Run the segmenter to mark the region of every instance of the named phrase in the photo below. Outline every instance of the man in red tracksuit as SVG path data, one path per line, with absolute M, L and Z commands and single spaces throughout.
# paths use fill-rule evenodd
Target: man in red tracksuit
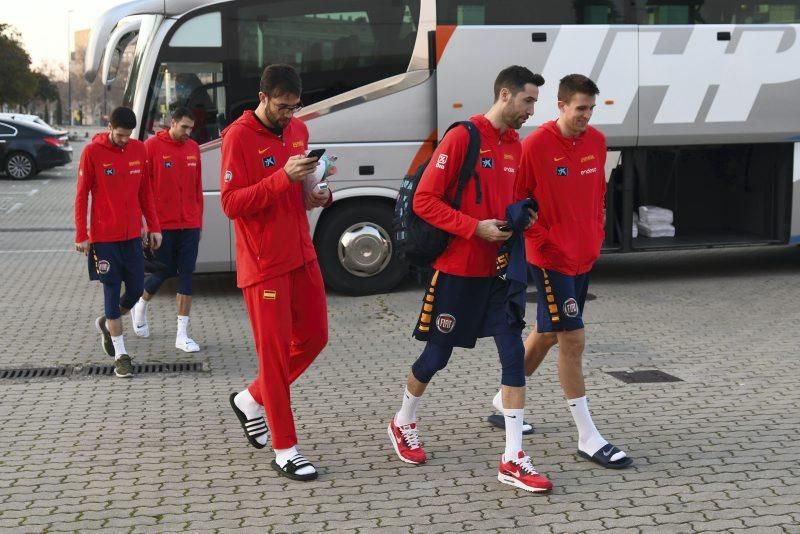
M 101 346 L 106 354 L 115 358 L 115 374 L 119 377 L 131 377 L 133 370 L 130 357 L 125 349 L 120 317 L 132 308 L 142 293 L 144 270 L 142 247 L 143 228 L 142 219 L 143 213 L 150 233 L 151 246 L 156 249 L 160 246 L 161 236 L 146 163 L 146 152 L 143 143 L 129 138 L 136 125 L 136 116 L 128 107 L 118 107 L 111 114 L 108 132 L 98 133 L 85 148 L 81 156 L 75 201 L 75 249 L 88 256 L 90 279 L 103 282 L 105 314 L 95 319 L 95 325 L 101 336 Z M 92 196 L 90 226 L 87 232 L 87 216 L 89 196 Z M 121 284 L 125 282 L 125 293 L 120 297 Z
M 526 138 L 523 143 L 520 173 L 516 188 L 518 198 L 534 197 L 540 207 L 538 221 L 526 232 L 526 256 L 529 263 L 529 276 L 534 279 L 538 290 L 537 328 L 525 341 L 525 372 L 528 377 L 537 369 L 552 346 L 559 344 L 559 377 L 578 431 L 578 455 L 608 468 L 620 469 L 631 465 L 633 459 L 604 439 L 594 425 L 587 404 L 582 366 L 582 354 L 585 344 L 585 333 L 582 315 L 588 288 L 590 270 L 599 256 L 605 233 L 605 180 L 606 144 L 604 135 L 589 125 L 599 90 L 593 81 L 583 75 L 573 74 L 561 79 L 558 92 L 559 119 L 544 124 Z
M 475 166 L 476 179 L 471 177 L 463 191 L 460 210 L 452 207 L 461 167 L 469 146 L 469 133 L 463 126 L 454 127 L 445 134 L 420 179 L 413 203 L 414 212 L 426 222 L 451 234 L 452 238 L 446 249 L 433 263 L 434 270 L 414 334 L 415 339 L 427 341 L 424 349 L 410 369 L 400 409 L 388 423 L 387 434 L 400 461 L 412 464 L 423 464 L 428 460 L 419 438 L 416 411 L 422 396 L 435 373 L 446 366 L 455 346 L 474 348 L 477 338 L 492 336 L 497 346 L 502 369 L 501 382 L 506 424 L 506 447 L 498 466 L 497 480 L 527 491 L 546 492 L 552 488 L 550 481 L 535 470 L 530 458 L 521 448 L 525 393 L 524 350 L 521 335 L 523 322 L 507 320 L 509 281 L 498 274 L 498 252 L 502 244 L 512 236 L 506 217 L 506 208 L 514 202 L 514 184 L 520 159 L 521 148 L 517 131 L 532 114 L 544 78 L 521 66 L 510 66 L 499 73 L 494 84 L 495 102 L 487 113 L 469 118 L 480 134 L 480 150 Z
M 271 466 L 280 474 L 296 480 L 311 480 L 317 477 L 316 468 L 296 450 L 297 439 L 290 399 L 290 384 L 300 376 L 327 344 L 328 334 L 325 289 L 312 243 L 306 209 L 330 205 L 332 198 L 329 189 L 304 192 L 302 181 L 317 167 L 317 159 L 305 157 L 308 141 L 308 132 L 305 124 L 292 116 L 300 107 L 301 82 L 298 73 L 289 65 L 270 65 L 264 71 L 260 82 L 259 104 L 255 111 L 248 111 L 222 132 L 221 200 L 224 213 L 234 221 L 236 237 L 237 285 L 241 288 L 250 319 L 258 355 L 259 373 L 249 387 L 230 396 L 230 401 L 250 443 L 258 449 L 266 446 L 267 430 L 263 415 L 265 411 L 276 457 Z
M 191 353 L 199 351 L 200 347 L 188 334 L 189 315 L 192 301 L 192 278 L 197 258 L 203 214 L 202 176 L 199 146 L 190 136 L 194 123 L 191 111 L 183 106 L 172 110 L 170 127 L 147 139 L 145 143 L 158 215 L 163 232 L 162 246 L 155 252 L 155 258 L 166 266 L 163 270 L 152 273 L 145 281 L 143 294 L 132 310 L 133 330 L 140 337 L 149 337 L 150 333 L 147 316 L 149 302 L 166 279 L 178 276 L 177 301 L 177 330 L 175 348 Z

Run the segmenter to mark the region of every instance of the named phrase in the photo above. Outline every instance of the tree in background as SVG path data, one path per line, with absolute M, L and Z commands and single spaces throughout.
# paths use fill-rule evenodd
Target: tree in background
M 49 123 L 52 121 L 49 105 L 50 102 L 57 102 L 60 100 L 58 88 L 56 86 L 44 72 L 34 71 L 33 74 L 36 81 L 36 90 L 33 99 L 36 102 L 43 103 L 44 107 L 44 120 Z
M 0 105 L 27 105 L 36 94 L 37 80 L 30 68 L 31 60 L 29 55 L 21 44 L 19 34 L 10 25 L 0 23 L 0 74 Z

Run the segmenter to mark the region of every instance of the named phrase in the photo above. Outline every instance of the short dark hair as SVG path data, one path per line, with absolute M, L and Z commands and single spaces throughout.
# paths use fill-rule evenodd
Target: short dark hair
M 545 81 L 543 77 L 539 74 L 535 74 L 527 68 L 522 66 L 514 65 L 501 70 L 494 83 L 494 92 L 495 102 L 499 97 L 502 88 L 507 88 L 514 95 L 523 89 L 526 84 L 532 84 L 538 87 L 544 85 Z
M 171 111 L 171 116 L 172 120 L 179 121 L 183 118 L 186 117 L 193 121 L 195 120 L 192 111 L 186 107 L 178 106 Z
M 137 124 L 136 114 L 129 107 L 120 106 L 113 110 L 110 117 L 110 123 L 112 128 L 121 128 L 133 130 Z
M 295 68 L 287 64 L 273 64 L 267 66 L 264 70 L 260 82 L 260 91 L 270 97 L 275 97 L 288 94 L 300 96 L 302 89 L 302 83 L 299 75 Z
M 578 93 L 594 96 L 598 95 L 600 91 L 595 83 L 589 77 L 579 74 L 569 74 L 560 80 L 558 91 L 558 100 L 568 103 L 575 94 Z

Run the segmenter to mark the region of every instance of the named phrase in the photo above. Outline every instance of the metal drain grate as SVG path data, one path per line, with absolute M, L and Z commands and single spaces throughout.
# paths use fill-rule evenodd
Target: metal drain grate
M 0 379 L 21 380 L 39 378 L 65 378 L 73 375 L 94 376 L 114 376 L 114 365 L 90 365 L 85 367 L 65 366 L 42 368 L 30 368 L 0 369 Z M 133 364 L 134 374 L 184 373 L 189 372 L 204 372 L 208 370 L 202 362 L 181 362 L 177 363 L 149 363 Z
M 151 363 L 133 364 L 133 374 L 139 374 L 179 373 L 186 372 L 203 372 L 204 370 L 202 362 L 184 362 L 180 363 Z M 84 376 L 109 376 L 114 374 L 114 365 L 90 365 L 83 369 Z
M 630 372 L 624 371 L 606 372 L 610 375 L 626 383 L 662 383 L 683 381 L 679 378 L 659 370 L 642 370 L 640 371 L 634 371 Z
M 66 377 L 72 375 L 73 367 L 69 366 L 59 366 L 61 367 L 39 368 L 2 369 L 0 369 L 0 379 L 21 379 L 44 378 L 51 378 Z

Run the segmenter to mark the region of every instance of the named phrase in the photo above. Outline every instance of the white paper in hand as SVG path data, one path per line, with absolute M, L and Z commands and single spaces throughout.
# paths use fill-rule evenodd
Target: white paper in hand
M 315 171 L 307 176 L 304 182 L 304 191 L 307 193 L 311 192 L 318 183 L 330 176 L 330 171 L 333 166 L 333 164 L 336 160 L 336 156 L 323 155 L 319 160 L 319 164 L 316 168 Z

